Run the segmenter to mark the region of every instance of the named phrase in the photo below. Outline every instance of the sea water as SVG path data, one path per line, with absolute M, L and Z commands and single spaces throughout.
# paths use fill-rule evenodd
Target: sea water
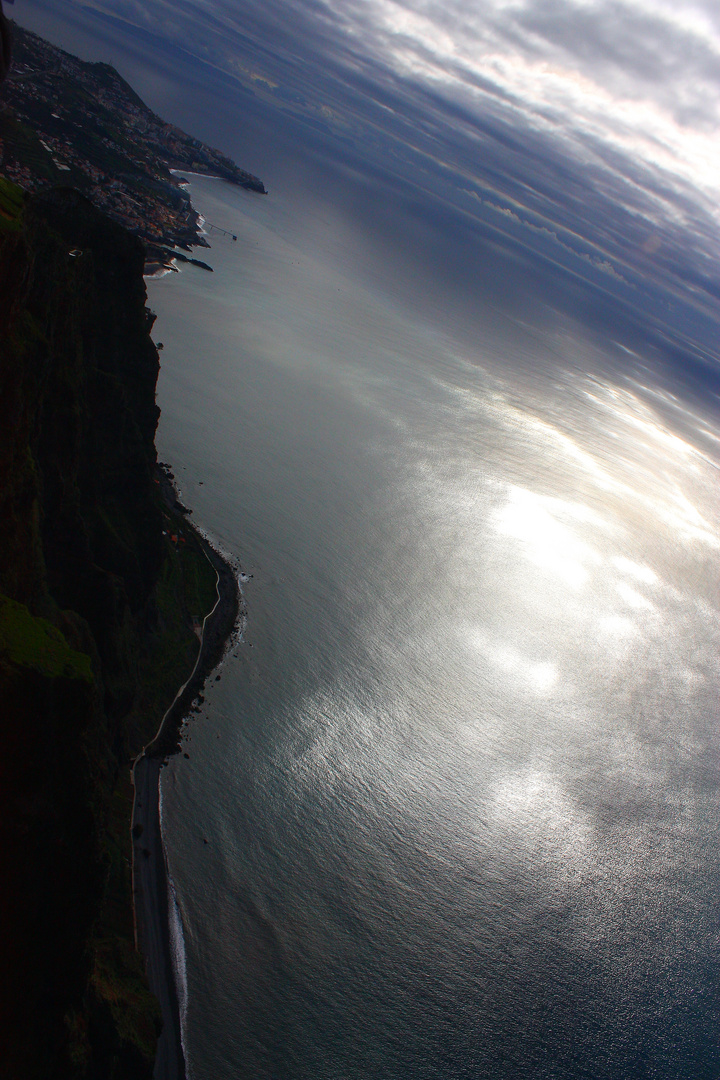
M 635 333 L 591 330 L 561 307 L 540 318 L 526 282 L 503 298 L 483 290 L 454 317 L 422 272 L 394 281 L 350 227 L 329 215 L 311 219 L 289 190 L 263 198 L 208 179 L 195 179 L 191 197 L 208 221 L 231 231 L 237 242 L 208 228 L 210 273 L 191 267 L 149 283 L 161 352 L 159 456 L 173 465 L 185 504 L 246 573 L 247 627 L 206 689 L 206 703 L 186 728 L 185 751 L 163 773 L 163 827 L 187 953 L 185 1043 L 192 1080 L 330 1080 L 480 1077 L 717 1077 L 720 1073 L 717 1036 L 720 830 L 718 752 L 720 505 L 717 495 L 720 427 Z

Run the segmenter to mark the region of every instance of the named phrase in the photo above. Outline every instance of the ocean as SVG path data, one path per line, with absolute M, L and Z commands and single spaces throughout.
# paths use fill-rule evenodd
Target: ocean
M 148 283 L 161 352 L 159 457 L 171 463 L 194 520 L 243 566 L 247 622 L 186 728 L 184 751 L 162 773 L 163 828 L 184 943 L 184 1038 L 191 1080 L 449 1080 L 453 1078 L 707 1078 L 720 1076 L 718 942 L 720 928 L 718 696 L 720 685 L 720 501 L 717 497 L 720 425 L 658 326 L 609 315 L 615 302 L 579 278 L 571 284 L 584 303 L 555 305 L 516 255 L 493 247 L 478 282 L 464 274 L 462 303 L 441 287 L 445 268 L 388 256 L 338 211 L 295 197 L 290 185 L 264 198 L 206 178 L 192 178 L 192 200 L 208 221 L 238 236 L 237 242 L 207 227 L 213 275 L 192 266 Z

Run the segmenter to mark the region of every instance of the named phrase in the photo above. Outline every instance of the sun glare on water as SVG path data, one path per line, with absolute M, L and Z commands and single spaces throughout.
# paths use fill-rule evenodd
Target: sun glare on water
M 469 509 L 461 526 L 467 548 L 471 531 L 483 537 L 485 570 L 479 561 L 474 572 L 486 594 L 490 572 L 492 604 L 478 594 L 476 604 L 484 616 L 465 623 L 461 635 L 486 669 L 490 686 L 548 701 L 555 697 L 598 695 L 603 681 L 619 686 L 615 693 L 626 695 L 650 678 L 696 685 L 697 679 L 689 676 L 698 665 L 697 639 L 718 628 L 716 587 L 707 569 L 720 541 L 716 487 L 717 467 L 705 448 L 672 431 L 635 392 L 597 385 L 586 399 L 592 414 L 568 411 L 560 420 L 494 402 L 508 439 L 521 443 L 521 452 L 496 457 L 482 494 L 474 501 L 474 530 Z

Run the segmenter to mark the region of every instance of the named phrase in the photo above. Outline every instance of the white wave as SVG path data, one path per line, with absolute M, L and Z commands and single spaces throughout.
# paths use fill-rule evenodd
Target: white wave
M 163 842 L 167 888 L 170 954 L 178 1003 L 180 1026 L 180 1036 L 187 1077 L 190 1080 L 191 1074 L 186 1045 L 185 1035 L 187 1019 L 188 990 L 187 983 L 187 962 L 183 921 L 175 886 L 169 867 L 166 848 Z M 163 831 L 163 799 L 161 782 L 159 786 L 159 811 L 161 842 Z

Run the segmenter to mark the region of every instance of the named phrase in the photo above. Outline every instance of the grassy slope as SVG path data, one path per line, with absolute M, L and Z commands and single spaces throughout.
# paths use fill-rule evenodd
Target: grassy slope
M 26 606 L 0 595 L 0 653 L 8 664 L 18 667 L 30 668 L 49 678 L 63 677 L 84 680 L 91 684 L 93 680 L 90 656 L 70 648 L 62 632 L 45 619 L 33 617 Z

